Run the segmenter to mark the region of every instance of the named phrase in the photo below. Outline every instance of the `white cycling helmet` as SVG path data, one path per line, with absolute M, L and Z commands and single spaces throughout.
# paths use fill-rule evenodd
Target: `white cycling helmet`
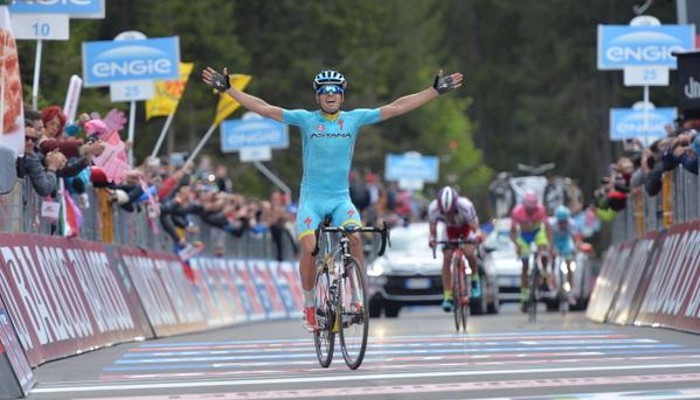
M 313 87 L 316 92 L 321 86 L 328 85 L 336 85 L 342 87 L 343 90 L 345 90 L 347 86 L 347 82 L 343 74 L 339 72 L 332 70 L 323 70 L 316 75 L 313 82 Z
M 459 195 L 457 191 L 449 186 L 445 186 L 438 192 L 437 196 L 437 201 L 440 212 L 444 214 L 454 212 L 456 208 Z

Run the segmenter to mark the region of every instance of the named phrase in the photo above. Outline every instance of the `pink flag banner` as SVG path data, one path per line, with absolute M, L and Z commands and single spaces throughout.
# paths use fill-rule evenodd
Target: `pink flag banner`
M 104 151 L 98 156 L 93 159 L 93 163 L 103 169 L 108 180 L 115 183 L 123 183 L 126 179 L 126 174 L 130 167 L 127 161 L 124 143 L 121 139 L 116 131 L 112 131 L 112 133 L 104 139 L 105 147 Z

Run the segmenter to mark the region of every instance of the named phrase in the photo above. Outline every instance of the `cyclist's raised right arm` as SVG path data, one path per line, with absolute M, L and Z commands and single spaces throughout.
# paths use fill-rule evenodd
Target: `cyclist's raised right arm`
M 271 105 L 262 99 L 239 90 L 229 84 L 227 88 L 219 88 L 216 84 L 221 74 L 211 67 L 207 67 L 202 72 L 202 80 L 208 85 L 213 87 L 217 90 L 224 92 L 241 104 L 241 106 L 264 117 L 274 119 L 278 121 L 282 120 L 283 109 L 277 106 Z M 222 75 L 227 76 L 229 71 L 225 67 Z

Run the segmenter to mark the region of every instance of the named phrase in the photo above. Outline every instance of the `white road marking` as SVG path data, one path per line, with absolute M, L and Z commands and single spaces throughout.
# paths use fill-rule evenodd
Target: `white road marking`
M 289 384 L 302 383 L 352 381 L 371 381 L 393 379 L 407 379 L 470 376 L 483 376 L 537 374 L 574 372 L 573 373 L 587 372 L 641 370 L 653 370 L 687 368 L 700 368 L 700 363 L 639 365 L 615 366 L 557 368 L 513 369 L 496 371 L 492 370 L 482 371 L 446 371 L 376 374 L 363 374 L 341 375 L 310 377 L 258 379 L 225 380 L 219 381 L 196 381 L 132 384 L 71 386 L 39 387 L 32 390 L 31 394 L 66 393 L 112 391 L 189 388 L 255 385 Z

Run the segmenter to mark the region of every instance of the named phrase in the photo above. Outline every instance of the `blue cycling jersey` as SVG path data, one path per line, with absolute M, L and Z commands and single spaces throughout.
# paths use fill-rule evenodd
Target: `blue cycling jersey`
M 359 128 L 364 125 L 376 123 L 382 120 L 379 109 L 374 109 L 358 109 L 350 111 L 341 111 L 330 118 L 320 110 L 315 111 L 301 110 L 283 110 L 282 121 L 287 124 L 298 126 L 302 134 L 303 172 L 301 184 L 301 191 L 320 193 L 342 193 L 350 191 L 348 182 L 354 147 Z

